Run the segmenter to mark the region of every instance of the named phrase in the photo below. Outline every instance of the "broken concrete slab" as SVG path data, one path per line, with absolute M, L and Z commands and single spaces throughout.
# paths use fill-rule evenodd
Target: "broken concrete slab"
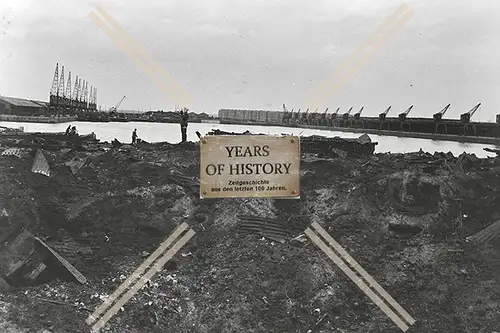
M 363 144 L 370 143 L 372 142 L 370 137 L 369 137 L 366 133 L 362 135 L 356 140 L 360 143 Z
M 346 158 L 348 154 L 346 151 L 340 149 L 334 148 L 332 148 L 332 151 L 339 156 L 343 158 Z
M 82 167 L 87 163 L 88 159 L 87 157 L 83 158 L 80 158 L 76 157 L 71 160 L 67 162 L 63 163 L 71 169 L 71 171 L 73 174 L 74 175 L 78 174 Z
M 30 232 L 20 227 L 16 227 L 9 232 L 7 236 L 3 239 L 3 247 L 0 252 L 0 271 L 9 284 L 29 284 L 34 283 L 47 267 L 43 263 L 46 253 L 37 249 Z
M 2 240 L 2 248 L 0 248 L 0 277 L 4 277 L 6 282 L 11 285 L 30 285 L 35 284 L 48 275 L 49 266 L 46 260 L 51 254 L 79 283 L 86 283 L 86 278 L 64 258 L 42 240 L 32 234 L 27 230 L 18 226 L 9 231 L 8 236 L 4 236 Z

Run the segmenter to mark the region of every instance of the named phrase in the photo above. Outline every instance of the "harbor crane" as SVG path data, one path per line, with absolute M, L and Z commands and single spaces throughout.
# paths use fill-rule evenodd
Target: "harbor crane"
M 383 121 L 385 120 L 388 113 L 391 108 L 391 106 L 389 106 L 385 111 L 379 114 L 379 120 Z
M 117 104 L 116 106 L 112 107 L 107 111 L 109 112 L 117 112 L 124 99 L 126 98 L 125 94 Z
M 286 107 L 284 103 L 283 105 L 283 109 L 284 113 L 288 113 L 288 109 Z
M 354 114 L 354 118 L 357 120 L 361 118 L 360 117 L 364 108 L 364 105 L 358 112 Z
M 324 110 L 324 115 L 326 115 L 327 111 L 328 113 L 329 108 L 326 108 L 325 112 Z
M 440 112 L 434 114 L 433 117 L 434 121 L 441 121 L 443 117 L 448 110 L 450 108 L 451 104 L 449 104 L 443 108 Z
M 353 108 L 352 105 L 351 107 L 347 112 L 343 114 L 343 118 L 346 118 L 346 120 L 349 116 Z
M 332 119 L 333 118 L 336 118 L 340 109 L 340 107 L 338 107 L 335 112 L 331 114 Z
M 306 120 L 308 116 L 309 108 L 305 111 L 306 112 L 302 114 L 302 120 L 304 121 Z
M 481 103 L 478 103 L 477 105 L 472 108 L 472 109 L 465 113 L 461 114 L 460 118 L 462 123 L 469 123 L 472 117 L 477 110 L 478 110 L 481 105 Z
M 413 105 L 412 105 L 402 113 L 401 112 L 398 116 L 399 120 L 403 122 L 404 121 L 405 121 L 408 115 L 412 109 L 413 107 Z

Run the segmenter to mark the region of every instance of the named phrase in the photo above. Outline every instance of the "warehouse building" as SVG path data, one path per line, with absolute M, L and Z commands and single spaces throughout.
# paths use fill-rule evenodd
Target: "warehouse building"
M 40 101 L 30 100 L 25 99 L 2 96 L 0 96 L 0 114 L 22 116 L 37 116 L 46 115 L 48 110 L 48 103 Z
M 226 121 L 232 122 L 236 121 L 246 123 L 258 123 L 273 124 L 277 125 L 282 123 L 284 112 L 280 111 L 254 110 L 227 109 L 219 109 L 218 115 L 220 122 L 223 123 Z

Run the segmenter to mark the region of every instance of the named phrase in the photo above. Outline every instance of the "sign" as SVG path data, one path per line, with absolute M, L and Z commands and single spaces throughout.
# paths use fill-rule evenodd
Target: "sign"
M 256 197 L 279 198 L 300 198 L 300 148 L 299 137 L 295 136 L 237 135 L 234 136 L 223 135 L 203 137 L 200 142 L 200 198 L 229 198 Z

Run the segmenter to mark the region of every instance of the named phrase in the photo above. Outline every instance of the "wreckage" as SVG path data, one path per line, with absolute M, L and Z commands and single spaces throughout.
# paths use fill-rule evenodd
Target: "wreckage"
M 41 148 L 49 150 L 56 150 L 65 147 L 77 147 L 87 143 L 97 143 L 98 141 L 94 132 L 82 135 L 66 135 L 62 132 L 35 132 L 13 131 L 0 131 L 0 137 L 2 146 L 11 147 L 17 147 L 21 148 L 25 147 L 36 148 Z
M 300 146 L 301 152 L 317 154 L 324 156 L 339 156 L 344 158 L 348 156 L 355 156 L 372 155 L 375 151 L 375 147 L 379 144 L 376 142 L 372 142 L 370 138 L 366 133 L 357 138 L 344 138 L 336 137 L 330 138 L 322 136 L 312 135 L 314 136 L 300 136 Z M 222 131 L 218 129 L 214 129 L 206 134 L 211 136 L 216 135 L 266 135 L 261 133 L 257 134 L 254 134 L 247 130 L 247 131 L 240 133 Z M 284 137 L 290 134 L 282 134 Z
M 301 151 L 309 153 L 314 153 L 326 156 L 334 154 L 343 157 L 352 156 L 371 155 L 374 153 L 377 142 L 372 142 L 368 135 L 364 134 L 357 139 L 335 137 L 333 138 L 329 138 L 321 136 L 315 136 L 301 137 Z
M 302 194 L 300 200 L 236 199 L 199 201 L 199 154 L 195 144 L 141 143 L 134 146 L 119 143 L 83 144 L 81 150 L 61 145 L 58 151 L 2 146 L 0 150 L 0 245 L 0 288 L 4 288 L 0 308 L 5 319 L 30 332 L 85 332 L 90 329 L 83 318 L 108 299 L 108 295 L 138 267 L 176 227 L 185 222 L 200 236 L 186 244 L 123 308 L 105 330 L 111 333 L 129 332 L 208 331 L 273 332 L 308 331 L 383 332 L 396 331 L 389 320 L 382 321 L 377 309 L 352 284 L 341 277 L 336 267 L 327 263 L 304 232 L 316 220 L 350 252 L 418 321 L 411 331 L 424 333 L 428 326 L 441 331 L 466 332 L 491 331 L 498 326 L 498 284 L 492 280 L 499 268 L 498 251 L 492 251 L 500 238 L 497 191 L 500 187 L 500 158 L 479 158 L 472 154 L 433 153 L 375 154 L 357 159 L 355 148 L 368 155 L 374 146 L 366 135 L 356 139 L 326 138 L 314 136 L 301 138 L 303 154 L 301 168 Z M 323 151 L 340 156 L 350 153 L 352 158 L 319 158 Z

